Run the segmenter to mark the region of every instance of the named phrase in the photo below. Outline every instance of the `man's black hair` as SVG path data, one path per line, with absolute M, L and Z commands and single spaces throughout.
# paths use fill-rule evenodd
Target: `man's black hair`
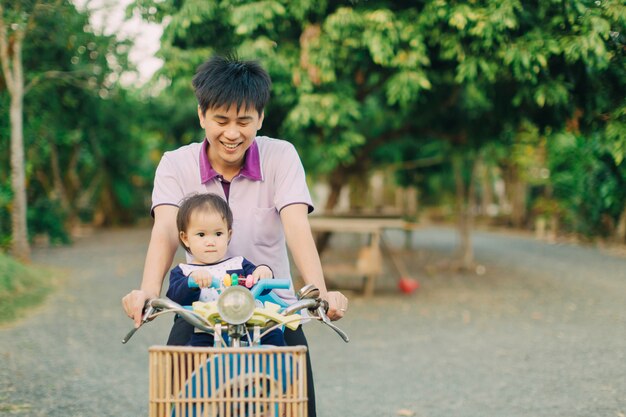
M 203 114 L 209 109 L 213 109 L 235 105 L 238 112 L 242 107 L 246 109 L 253 107 L 261 115 L 270 96 L 271 80 L 268 74 L 258 61 L 248 61 L 240 60 L 235 54 L 225 56 L 215 55 L 199 66 L 193 78 L 192 83 L 198 103 Z

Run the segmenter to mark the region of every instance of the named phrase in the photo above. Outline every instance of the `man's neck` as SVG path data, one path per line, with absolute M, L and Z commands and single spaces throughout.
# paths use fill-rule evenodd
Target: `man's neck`
M 212 169 L 222 176 L 225 180 L 230 182 L 236 176 L 237 176 L 243 167 L 244 160 L 239 164 L 235 165 L 225 164 L 214 161 L 210 154 L 210 151 L 207 149 L 209 163 L 211 164 Z
M 238 175 L 241 170 L 241 167 L 234 167 L 216 168 L 214 167 L 215 171 L 219 173 L 223 178 L 225 180 L 229 182 L 231 182 L 234 177 Z

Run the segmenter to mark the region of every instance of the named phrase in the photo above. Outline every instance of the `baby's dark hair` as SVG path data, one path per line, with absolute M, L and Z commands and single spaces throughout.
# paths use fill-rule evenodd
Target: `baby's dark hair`
M 209 193 L 198 193 L 185 197 L 180 204 L 176 219 L 179 236 L 179 241 L 188 253 L 189 249 L 180 238 L 180 232 L 186 232 L 189 224 L 192 213 L 202 210 L 209 212 L 215 212 L 221 216 L 226 222 L 228 231 L 232 230 L 233 218 L 232 212 L 226 201 L 217 194 Z
M 251 107 L 255 108 L 260 116 L 270 96 L 271 84 L 270 76 L 258 61 L 248 61 L 240 60 L 235 54 L 224 56 L 215 55 L 199 66 L 192 80 L 192 85 L 194 89 L 198 103 L 203 115 L 209 109 L 215 109 L 235 105 L 238 113 L 243 105 L 246 110 Z

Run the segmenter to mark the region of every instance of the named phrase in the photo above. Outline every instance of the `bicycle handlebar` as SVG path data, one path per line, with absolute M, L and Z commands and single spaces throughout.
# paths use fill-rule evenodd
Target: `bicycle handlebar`
M 273 279 L 261 279 L 255 284 L 249 288 L 255 298 L 262 294 L 265 290 L 284 289 L 289 289 L 292 282 L 288 279 Z M 220 288 L 223 284 L 223 280 L 213 276 L 212 281 L 211 288 Z M 190 275 L 188 278 L 188 284 L 189 288 L 198 288 L 198 285 Z M 242 285 L 237 283 L 231 285 Z
M 122 343 L 126 344 L 138 329 L 144 324 L 153 319 L 162 311 L 168 311 L 175 312 L 185 319 L 189 323 L 198 328 L 206 332 L 212 333 L 213 329 L 205 324 L 201 317 L 177 303 L 167 298 L 156 298 L 145 301 L 144 312 L 139 326 L 131 329 L 127 335 L 122 339 Z
M 207 332 L 211 332 L 214 330 L 212 328 L 207 326 L 198 316 L 191 311 L 185 308 L 179 304 L 169 299 L 165 298 L 157 298 L 148 301 L 148 305 L 152 308 L 158 310 L 167 310 L 174 311 L 183 318 L 189 323 L 203 331 Z
M 222 279 L 213 277 L 211 285 L 211 288 L 222 288 L 229 287 L 232 285 L 241 285 L 249 288 L 254 298 L 263 301 L 268 301 L 279 305 L 283 308 L 288 307 L 284 300 L 271 291 L 277 289 L 289 289 L 291 286 L 291 280 L 287 279 L 260 279 L 254 284 L 251 275 L 247 278 L 243 278 L 235 277 Z M 198 288 L 198 285 L 192 277 L 188 277 L 187 285 L 191 288 Z
M 167 298 L 157 298 L 146 301 L 145 309 L 140 326 L 156 317 L 161 312 L 171 311 L 178 314 L 189 323 L 201 330 L 209 333 L 213 333 L 213 328 L 208 326 L 206 320 L 201 316 L 194 312 Z M 304 298 L 285 308 L 281 315 L 286 316 L 293 314 L 305 309 L 309 311 L 321 321 L 330 327 L 347 343 L 349 339 L 348 335 L 332 323 L 326 314 L 328 307 L 328 302 L 319 298 Z M 256 299 L 266 291 L 276 289 L 289 289 L 291 284 L 290 280 L 284 279 L 261 279 L 250 290 Z M 139 327 L 132 329 L 121 342 L 126 343 Z M 187 284 L 191 287 L 199 287 L 190 276 Z M 213 286 L 216 282 L 221 285 L 220 279 L 213 278 Z

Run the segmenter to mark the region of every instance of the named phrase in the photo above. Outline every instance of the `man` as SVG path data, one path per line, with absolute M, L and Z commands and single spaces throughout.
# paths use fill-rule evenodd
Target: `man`
M 178 244 L 176 217 L 180 201 L 189 194 L 211 192 L 223 196 L 233 211 L 233 233 L 228 254 L 243 255 L 253 263 L 270 265 L 276 278 L 291 277 L 287 252 L 287 246 L 305 283 L 315 285 L 329 304 L 328 316 L 335 321 L 342 318 L 348 307 L 348 299 L 339 292 L 327 292 L 320 260 L 307 217 L 313 208 L 300 159 L 293 145 L 286 141 L 256 136 L 263 123 L 264 108 L 270 96 L 271 80 L 266 71 L 255 61 L 241 61 L 236 58 L 215 56 L 200 66 L 192 81 L 198 103 L 198 118 L 206 136 L 203 142 L 184 146 L 174 151 L 165 153 L 156 171 L 152 205 L 154 221 L 140 289 L 131 291 L 122 301 L 126 313 L 139 325 L 143 306 L 146 300 L 160 295 L 164 277 L 171 266 Z M 183 320 L 176 320 L 167 344 L 182 345 L 188 341 L 192 330 Z M 308 345 L 303 332 L 301 328 L 296 331 L 285 330 L 285 338 L 287 345 Z M 315 403 L 310 361 L 307 356 L 309 394 L 309 416 L 315 417 Z M 284 290 L 279 295 L 289 301 L 295 301 L 293 290 Z

